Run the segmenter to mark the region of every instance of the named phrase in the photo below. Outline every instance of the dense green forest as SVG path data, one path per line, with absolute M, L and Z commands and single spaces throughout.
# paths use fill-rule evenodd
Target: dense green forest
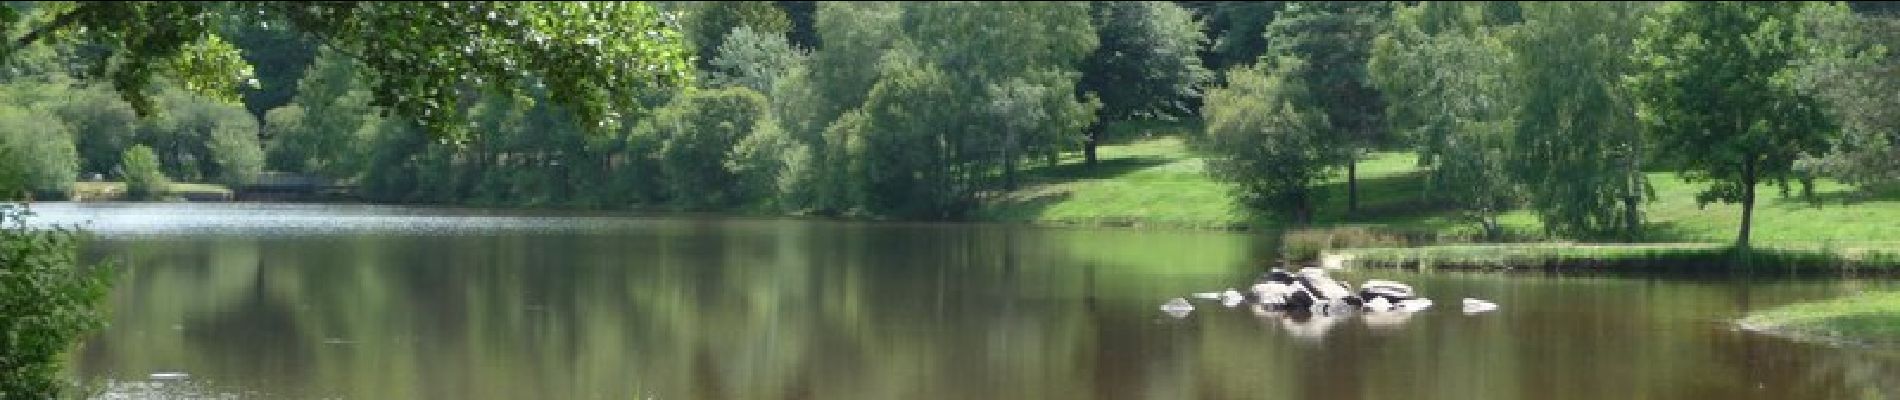
M 115 42 L 79 37 L 20 42 L 0 79 L 0 136 L 36 199 L 67 198 L 75 182 L 97 178 L 138 184 L 132 194 L 161 195 L 167 181 L 244 185 L 268 170 L 309 174 L 352 185 L 369 201 L 504 206 L 664 209 L 931 219 L 967 219 L 989 198 L 1020 187 L 1022 171 L 1080 153 L 1093 165 L 1098 144 L 1118 140 L 1114 126 L 1179 119 L 1206 127 L 1187 138 L 1244 205 L 1294 222 L 1311 220 L 1315 204 L 1333 202 L 1359 208 L 1358 165 L 1374 152 L 1411 151 L 1429 175 L 1423 196 L 1451 205 L 1489 233 L 1503 212 L 1530 208 L 1553 235 L 1637 239 L 1644 224 L 1639 205 L 1655 195 L 1643 171 L 1672 171 L 1710 186 L 1697 201 L 1753 204 L 1760 183 L 1795 190 L 1823 178 L 1875 189 L 1899 180 L 1895 128 L 1895 22 L 1883 4 L 1593 2 L 1039 2 L 996 4 L 944 2 L 658 2 L 650 43 L 678 45 L 679 54 L 644 48 L 631 54 L 684 63 L 626 77 L 587 62 L 536 64 L 548 74 L 504 70 L 496 60 L 418 61 L 370 52 L 387 49 L 339 39 L 356 27 L 323 25 L 326 14 L 263 6 L 202 4 L 196 9 L 157 5 L 127 8 L 143 14 L 258 10 L 318 21 L 287 24 L 252 18 L 209 18 L 198 25 L 205 39 L 179 43 L 206 56 L 153 72 L 101 71 Z M 468 39 L 447 35 L 399 49 L 426 57 Z M 22 20 L 48 20 L 77 7 L 17 6 Z M 506 58 L 543 50 L 491 46 L 461 50 Z M 1329 198 L 1316 183 L 1342 175 L 1348 183 L 1344 198 Z M 606 88 L 584 76 L 625 82 Z

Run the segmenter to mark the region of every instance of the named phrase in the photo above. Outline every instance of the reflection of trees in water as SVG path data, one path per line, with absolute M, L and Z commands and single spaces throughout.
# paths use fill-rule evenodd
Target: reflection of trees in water
M 1831 386 L 1850 399 L 1870 387 L 1893 388 L 1895 362 L 1791 352 L 1767 343 L 1752 358 L 1740 350 L 1742 337 L 1680 332 L 1735 309 L 1735 291 L 1722 285 L 1656 284 L 1640 280 L 1435 277 L 1434 296 L 1491 293 L 1512 312 L 1473 318 L 1439 318 L 1401 313 L 1257 316 L 1247 310 L 1210 306 L 1178 321 L 1155 312 L 1157 293 L 1186 293 L 1168 285 L 1187 274 L 1250 280 L 1252 238 L 1127 232 L 1057 231 L 980 226 L 819 224 L 771 221 L 655 221 L 652 226 L 621 233 L 464 236 L 337 236 L 249 239 L 207 238 L 114 244 L 132 269 L 115 294 L 112 328 L 88 345 L 80 364 L 89 375 L 137 376 L 158 371 L 187 371 L 199 380 L 235 375 L 269 382 L 222 382 L 296 396 L 363 398 L 1136 398 L 1454 398 L 1480 392 L 1533 399 L 1557 393 L 1578 398 L 1691 397 L 1708 393 L 1744 395 L 1741 379 L 1790 375 L 1774 393 Z M 1562 303 L 1563 313 L 1528 306 Z

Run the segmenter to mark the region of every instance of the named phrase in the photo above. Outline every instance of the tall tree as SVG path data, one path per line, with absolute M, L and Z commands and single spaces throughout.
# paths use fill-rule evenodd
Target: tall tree
M 1522 6 L 1525 21 L 1509 42 L 1516 55 L 1512 73 L 1519 82 L 1521 107 L 1509 150 L 1511 171 L 1526 185 L 1528 205 L 1537 212 L 1548 233 L 1597 237 L 1620 232 L 1625 240 L 1636 240 L 1641 227 L 1640 202 L 1648 191 L 1641 163 L 1645 155 L 1641 127 L 1637 124 L 1633 102 L 1620 80 L 1634 70 L 1628 55 L 1644 12 L 1653 6 L 1634 2 L 1530 2 Z
M 1389 101 L 1392 127 L 1411 134 L 1422 165 L 1429 167 L 1427 193 L 1456 205 L 1471 220 L 1480 225 L 1486 238 L 1496 239 L 1502 233 L 1497 217 L 1521 200 L 1520 185 L 1510 176 L 1505 163 L 1519 95 L 1509 79 L 1513 55 L 1500 38 L 1511 35 L 1513 27 L 1478 11 L 1485 5 L 1474 3 L 1431 3 L 1403 7 L 1395 12 L 1391 33 L 1379 37 L 1369 63 L 1370 76 Z M 1455 16 L 1459 23 L 1445 24 L 1441 17 Z
M 1900 182 L 1900 17 L 1857 15 L 1831 20 L 1816 21 L 1825 41 L 1853 52 L 1854 56 L 1812 63 L 1804 67 L 1803 88 L 1823 99 L 1830 112 L 1841 124 L 1842 131 L 1830 153 L 1797 160 L 1797 168 L 1805 173 L 1830 177 L 1866 188 Z
M 1657 152 L 1688 181 L 1712 183 L 1697 196 L 1698 203 L 1735 202 L 1742 206 L 1742 219 L 1736 242 L 1738 247 L 1748 247 L 1758 184 L 1770 181 L 1786 185 L 1794 176 L 1791 164 L 1802 154 L 1824 154 L 1836 128 L 1815 97 L 1796 89 L 1797 62 L 1824 55 L 1812 54 L 1815 34 L 1801 19 L 1814 15 L 1848 12 L 1843 5 L 1794 2 L 1683 2 L 1666 4 L 1645 20 L 1634 50 L 1641 70 L 1629 81 L 1639 101 L 1638 116 L 1657 145 Z
M 1089 128 L 1084 144 L 1085 161 L 1090 164 L 1096 163 L 1096 150 L 1107 124 L 1138 118 L 1167 118 L 1191 114 L 1190 102 L 1198 100 L 1201 86 L 1210 76 L 1198 57 L 1206 42 L 1199 23 L 1189 11 L 1170 2 L 1152 1 L 1096 1 L 1090 3 L 1090 11 L 1100 45 L 1083 62 L 1080 90 L 1095 94 L 1102 103 L 1098 122 Z
M 1267 49 L 1269 39 L 1264 31 L 1275 14 L 1286 4 L 1282 1 L 1178 1 L 1182 6 L 1193 11 L 1203 22 L 1205 34 L 1211 41 L 1202 51 L 1203 66 L 1212 71 L 1225 71 L 1232 68 L 1257 62 Z
M 699 67 L 705 69 L 713 67 L 711 63 L 729 34 L 736 29 L 743 27 L 757 33 L 784 35 L 792 29 L 792 22 L 784 10 L 771 1 L 685 1 L 678 7 L 683 14 L 682 25 L 688 40 L 694 47 Z
M 265 132 L 269 137 L 269 147 L 272 166 L 281 170 L 308 173 L 339 179 L 352 177 L 361 167 L 358 159 L 365 149 L 361 147 L 367 141 L 358 135 L 371 114 L 375 112 L 369 105 L 370 96 L 358 64 L 340 52 L 330 49 L 323 49 L 305 75 L 297 83 L 297 90 L 292 107 L 273 110 L 266 120 Z
M 760 93 L 770 93 L 776 81 L 791 72 L 793 68 L 805 63 L 810 54 L 793 46 L 783 34 L 758 32 L 748 27 L 740 27 L 733 30 L 719 48 L 717 56 L 711 62 L 713 69 L 709 72 L 708 86 L 719 86 L 734 85 L 746 87 Z
M 1383 2 L 1290 2 L 1274 16 L 1265 33 L 1268 40 L 1267 58 L 1292 57 L 1302 60 L 1306 65 L 1299 77 L 1316 97 L 1318 107 L 1325 112 L 1335 133 L 1335 144 L 1346 150 L 1338 161 L 1346 167 L 1348 186 L 1347 200 L 1349 213 L 1358 210 L 1357 182 L 1357 162 L 1370 148 L 1385 143 L 1384 102 L 1367 77 L 1366 66 L 1374 39 L 1390 14 L 1391 4 Z

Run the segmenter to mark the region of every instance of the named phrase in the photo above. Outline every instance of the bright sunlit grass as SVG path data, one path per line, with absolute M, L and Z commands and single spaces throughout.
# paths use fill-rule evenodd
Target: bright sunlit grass
M 1147 124 L 1138 127 L 1151 133 L 1100 147 L 1100 164 L 1086 167 L 1079 154 L 1067 154 L 1057 166 L 1032 167 L 1022 188 L 990 201 L 979 215 L 988 220 L 1063 225 L 1205 228 L 1274 227 L 1284 225 L 1273 216 L 1253 212 L 1235 202 L 1230 186 L 1206 175 L 1204 161 L 1183 139 L 1190 125 Z M 1762 185 L 1756 210 L 1752 241 L 1759 246 L 1848 250 L 1900 250 L 1900 193 L 1871 193 L 1824 179 L 1817 184 L 1814 202 L 1798 196 L 1798 188 L 1786 198 L 1775 185 Z M 1375 153 L 1359 165 L 1360 212 L 1349 214 L 1345 210 L 1346 190 L 1343 172 L 1325 184 L 1326 200 L 1318 204 L 1315 226 L 1368 225 L 1395 231 L 1434 233 L 1442 237 L 1471 237 L 1477 226 L 1443 205 L 1430 204 L 1422 197 L 1426 182 L 1415 156 L 1407 152 Z M 1700 208 L 1693 198 L 1707 184 L 1682 182 L 1673 172 L 1649 173 L 1657 197 L 1644 206 L 1649 242 L 1732 243 L 1742 218 L 1739 204 L 1712 204 Z M 1529 210 L 1518 210 L 1502 215 L 1501 222 L 1512 232 L 1533 237 L 1543 235 L 1541 225 Z
M 1866 292 L 1836 299 L 1790 305 L 1753 313 L 1740 321 L 1741 325 L 1750 329 L 1764 330 L 1825 339 L 1846 339 L 1857 341 L 1900 343 L 1900 292 L 1889 291 L 1885 292 Z

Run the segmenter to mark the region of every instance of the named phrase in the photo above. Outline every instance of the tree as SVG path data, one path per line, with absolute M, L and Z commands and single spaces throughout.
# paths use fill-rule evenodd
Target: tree
M 281 170 L 316 174 L 337 179 L 351 178 L 360 170 L 360 156 L 365 150 L 362 146 L 368 139 L 359 136 L 370 115 L 377 112 L 370 104 L 370 96 L 365 79 L 359 75 L 362 67 L 340 52 L 326 49 L 320 51 L 315 62 L 297 83 L 298 92 L 289 106 L 296 110 L 273 111 L 267 115 L 265 133 L 269 138 L 269 151 L 273 166 Z
M 786 34 L 791 42 L 798 47 L 806 49 L 819 48 L 819 42 L 815 27 L 815 17 L 818 5 L 818 1 L 776 1 L 775 3 L 787 15 L 791 28 Z
M 757 32 L 748 27 L 740 27 L 733 30 L 719 48 L 717 55 L 711 62 L 712 68 L 709 86 L 737 85 L 749 88 L 760 93 L 771 93 L 775 82 L 787 74 L 796 66 L 803 65 L 810 54 L 793 47 L 783 34 Z
M 742 168 L 735 148 L 748 137 L 764 129 L 777 129 L 769 119 L 769 107 L 762 94 L 743 88 L 727 88 L 690 91 L 676 98 L 673 103 L 656 110 L 654 118 L 637 131 L 660 142 L 658 156 L 670 203 L 690 209 L 727 208 L 755 201 L 773 193 L 757 186 L 749 187 L 743 184 Z M 761 178 L 754 181 L 769 182 L 770 178 Z M 752 169 L 769 168 L 751 165 Z
M 261 168 L 261 154 L 255 164 L 249 164 L 250 155 L 225 154 L 226 151 L 261 152 L 256 136 L 258 130 L 257 121 L 240 105 L 204 97 L 174 88 L 161 92 L 157 100 L 162 111 L 154 118 L 145 120 L 135 141 L 150 146 L 157 154 L 168 175 L 185 181 L 223 181 L 228 182 L 245 175 L 254 175 L 255 168 Z M 245 163 L 245 165 L 230 164 L 226 161 Z
M 1486 238 L 1495 239 L 1503 234 L 1496 218 L 1522 200 L 1521 185 L 1510 173 L 1507 163 L 1520 93 L 1512 82 L 1514 55 L 1501 39 L 1515 35 L 1514 18 L 1502 18 L 1486 10 L 1493 6 L 1479 3 L 1429 3 L 1403 7 L 1395 11 L 1390 31 L 1376 39 L 1368 65 L 1370 77 L 1387 100 L 1387 117 L 1394 131 L 1408 133 L 1419 156 L 1419 163 L 1429 168 L 1427 194 L 1453 204 L 1471 220 L 1480 225 Z
M 11 105 L 0 105 L 0 150 L 12 155 L 6 161 L 19 164 L 8 166 L 21 176 L 21 187 L 37 198 L 63 199 L 69 195 L 74 180 L 78 175 L 78 162 L 72 133 L 51 114 L 39 109 L 29 109 Z M 7 193 L 7 198 L 11 199 L 14 193 Z
M 286 24 L 240 18 L 228 18 L 215 26 L 217 34 L 228 39 L 239 50 L 243 60 L 254 67 L 257 84 L 244 86 L 239 89 L 245 108 L 259 119 L 264 119 L 269 110 L 288 104 L 298 92 L 298 81 L 313 63 L 318 53 L 318 44 Z
M 1164 118 L 1186 115 L 1192 111 L 1189 103 L 1199 99 L 1201 86 L 1210 76 L 1198 57 L 1207 40 L 1202 34 L 1200 23 L 1185 9 L 1170 2 L 1152 1 L 1127 2 L 1117 1 L 1096 1 L 1090 3 L 1090 12 L 1100 45 L 1082 62 L 1080 91 L 1095 94 L 1102 104 L 1099 121 L 1088 130 L 1084 145 L 1085 161 L 1090 164 L 1096 163 L 1096 148 L 1107 123 L 1138 118 Z
M 1518 182 L 1524 183 L 1529 207 L 1537 212 L 1548 233 L 1598 237 L 1619 232 L 1625 240 L 1637 240 L 1642 226 L 1639 202 L 1650 190 L 1642 170 L 1645 148 L 1632 99 L 1619 81 L 1634 68 L 1628 55 L 1642 16 L 1651 6 L 1635 2 L 1523 3 L 1524 22 L 1509 42 L 1515 62 L 1511 72 L 1519 82 L 1521 106 L 1510 145 L 1510 168 Z
M 709 69 L 713 66 L 710 62 L 716 57 L 728 35 L 739 28 L 747 28 L 755 33 L 784 35 L 792 29 L 792 23 L 785 11 L 770 1 L 686 1 L 679 8 L 684 15 L 681 23 L 689 41 L 694 46 L 700 68 Z
M 1833 144 L 1831 153 L 1806 157 L 1796 162 L 1797 171 L 1804 174 L 1832 177 L 1848 183 L 1866 187 L 1900 183 L 1900 95 L 1900 50 L 1900 19 L 1888 16 L 1842 16 L 1836 19 L 1815 21 L 1824 41 L 1853 52 L 1854 56 L 1814 62 L 1804 66 L 1802 89 L 1824 100 L 1827 110 L 1841 124 L 1842 132 Z
M 263 169 L 264 155 L 257 137 L 257 124 L 253 123 L 221 124 L 214 128 L 210 135 L 209 151 L 213 162 L 218 166 L 217 181 L 228 185 L 239 185 L 254 182 Z
M 1743 210 L 1736 246 L 1747 248 L 1758 184 L 1771 180 L 1785 186 L 1794 175 L 1793 161 L 1803 154 L 1823 154 L 1837 129 L 1814 97 L 1796 88 L 1797 63 L 1820 54 L 1810 54 L 1815 35 L 1801 19 L 1820 14 L 1847 12 L 1839 4 L 1765 2 L 1687 2 L 1665 4 L 1645 20 L 1634 51 L 1640 69 L 1629 82 L 1638 99 L 1638 116 L 1657 145 L 1657 153 L 1691 182 L 1712 182 L 1697 198 L 1698 203 L 1739 202 Z
M 70 127 L 81 160 L 80 171 L 86 173 L 110 173 L 118 164 L 119 156 L 134 138 L 138 122 L 136 116 L 127 104 L 103 85 L 89 85 L 68 91 L 66 97 L 50 105 L 50 111 L 61 121 Z
M 1265 31 L 1275 15 L 1287 2 L 1279 1 L 1181 1 L 1183 6 L 1194 11 L 1204 23 L 1210 42 L 1203 52 L 1203 64 L 1208 70 L 1224 71 L 1232 68 L 1257 62 L 1269 47 L 1269 38 Z
M 1369 148 L 1384 143 L 1384 102 L 1367 77 L 1366 67 L 1373 41 L 1390 11 L 1390 4 L 1382 2 L 1289 2 L 1276 14 L 1266 29 L 1269 58 L 1295 57 L 1307 64 L 1299 77 L 1316 96 L 1317 106 L 1326 113 L 1332 127 L 1337 130 L 1335 143 L 1346 150 L 1338 161 L 1346 167 L 1348 186 L 1347 201 L 1349 213 L 1358 210 L 1357 181 L 1357 161 Z
M 120 176 L 126 185 L 126 193 L 129 198 L 138 199 L 150 199 L 164 194 L 169 184 L 169 179 L 164 175 L 157 156 L 150 147 L 143 145 L 134 145 L 126 150 L 122 158 Z
M 9 398 L 58 398 L 70 390 L 63 385 L 63 367 L 67 362 L 63 356 L 81 337 L 103 325 L 102 312 L 95 307 L 107 294 L 110 268 L 84 268 L 78 262 L 80 233 L 72 229 L 29 226 L 25 220 L 31 212 L 22 205 L 0 204 L 0 287 L 8 288 L 0 296 L 0 336 L 7 339 L 0 362 L 0 395 Z M 0 165 L 12 165 L 5 154 L 0 154 Z M 18 187 L 8 187 L 5 191 L 12 192 Z
M 0 9 L 0 22 L 23 35 L 0 46 L 0 59 L 9 58 L 29 45 L 52 39 L 73 39 L 110 49 L 112 56 L 89 60 L 86 77 L 106 77 L 142 115 L 154 110 L 146 91 L 157 76 L 169 76 L 189 89 L 235 101 L 235 88 L 249 84 L 251 72 L 236 48 L 216 34 L 214 22 L 224 17 L 283 24 L 354 57 L 370 71 L 372 103 L 392 113 L 414 118 L 442 138 L 457 142 L 465 126 L 459 105 L 461 84 L 469 83 L 509 93 L 531 84 L 564 94 L 553 100 L 571 107 L 588 128 L 610 131 L 621 113 L 639 112 L 641 91 L 653 87 L 669 87 L 690 81 L 690 56 L 678 33 L 658 10 L 644 2 L 439 2 L 435 3 L 317 2 L 88 2 L 12 5 Z
M 1215 154 L 1208 162 L 1209 172 L 1219 179 L 1233 183 L 1239 199 L 1252 209 L 1282 213 L 1296 223 L 1307 223 L 1313 220 L 1315 202 L 1322 200 L 1323 192 L 1315 189 L 1315 185 L 1330 175 L 1336 150 L 1329 148 L 1325 136 L 1330 129 L 1325 113 L 1319 109 L 1315 97 L 1297 77 L 1306 66 L 1298 59 L 1282 58 L 1269 65 L 1226 71 L 1227 83 L 1209 91 L 1205 108 L 1207 137 Z
M 863 209 L 877 215 L 917 218 L 948 218 L 970 207 L 975 192 L 974 183 L 957 173 L 959 168 L 969 166 L 957 152 L 958 144 L 952 141 L 952 127 L 962 122 L 961 113 L 943 105 L 966 100 L 957 96 L 947 74 L 930 64 L 892 69 L 872 90 L 863 107 L 853 113 L 862 117 L 842 117 L 833 128 L 844 134 L 852 176 L 847 184 L 852 185 Z
M 955 117 L 931 129 L 941 136 L 954 183 L 969 186 L 966 192 L 951 191 L 961 196 L 996 188 L 997 165 L 1005 177 L 1011 176 L 1019 158 L 1034 157 L 1053 162 L 1059 150 L 1079 148 L 1082 130 L 1095 118 L 1096 102 L 1075 99 L 1079 65 L 1099 45 L 1085 3 L 1019 3 L 997 4 L 950 2 L 905 4 L 905 31 L 920 60 L 948 75 L 952 98 L 961 100 L 936 104 Z M 992 115 L 993 96 L 1026 92 L 992 89 L 990 85 L 1040 86 L 1047 89 L 1032 90 L 1042 99 L 1032 101 L 1008 100 L 1003 102 L 1039 108 L 1036 112 L 1048 118 L 1017 119 L 1035 125 L 1010 127 L 1008 122 L 983 116 Z

